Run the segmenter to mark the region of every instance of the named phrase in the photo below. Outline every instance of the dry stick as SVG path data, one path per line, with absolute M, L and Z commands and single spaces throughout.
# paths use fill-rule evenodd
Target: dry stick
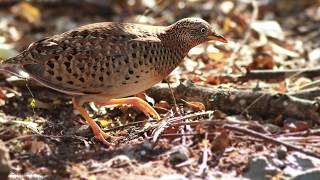
M 61 138 L 59 139 L 67 138 L 76 139 L 81 141 L 85 141 L 85 138 L 80 136 L 72 135 L 73 136 L 65 135 L 61 136 L 51 135 L 35 134 L 27 134 L 29 135 L 24 135 L 15 137 L 6 141 L 5 140 L 5 144 L 8 144 L 14 141 L 22 139 L 37 137 L 48 138 L 52 139 L 57 138 L 55 139 Z
M 276 70 L 252 70 L 248 72 L 244 75 L 237 78 L 240 81 L 246 81 L 254 79 L 263 80 L 276 80 L 281 81 L 288 78 L 299 77 L 305 77 L 312 78 L 320 76 L 320 67 L 316 68 L 298 69 Z
M 153 147 L 155 147 L 159 140 L 162 135 L 162 134 L 166 128 L 171 126 L 173 122 L 174 123 L 185 119 L 187 119 L 204 115 L 209 115 L 213 113 L 213 111 L 205 111 L 207 112 L 195 113 L 188 115 L 176 117 L 165 120 L 161 121 L 163 122 L 158 123 L 157 127 L 155 129 L 152 133 L 153 139 Z
M 143 121 L 138 121 L 129 123 L 124 125 L 118 126 L 104 130 L 104 132 L 109 132 L 123 129 L 127 127 L 134 126 L 138 124 L 149 122 L 156 122 L 159 120 L 147 120 L 149 121 L 141 120 Z
M 317 154 L 313 152 L 305 150 L 305 149 L 297 147 L 293 145 L 278 140 L 269 136 L 267 136 L 258 132 L 244 128 L 234 126 L 226 124 L 226 125 L 222 126 L 227 129 L 228 129 L 245 134 L 246 135 L 253 136 L 251 137 L 262 139 L 273 144 L 280 145 L 282 145 L 286 147 L 290 150 L 292 150 L 300 152 L 313 157 L 320 159 L 320 154 Z
M 173 91 L 167 78 L 167 82 L 169 89 L 170 93 L 174 103 L 174 109 L 175 113 L 179 113 L 180 115 L 179 109 L 177 104 L 176 99 L 174 95 Z
M 205 172 L 206 169 L 207 171 L 208 166 L 207 164 L 208 160 L 209 152 L 210 154 L 210 149 L 208 147 L 208 132 L 205 132 L 205 136 L 203 140 L 204 142 L 204 146 L 202 151 L 203 153 L 202 162 L 200 166 L 199 170 L 197 174 L 198 175 L 200 176 L 201 175 Z

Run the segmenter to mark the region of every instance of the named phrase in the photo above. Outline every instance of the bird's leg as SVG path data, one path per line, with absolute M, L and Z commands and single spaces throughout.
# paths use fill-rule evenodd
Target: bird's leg
M 119 104 L 124 104 L 136 106 L 139 109 L 144 112 L 144 114 L 148 116 L 150 115 L 154 117 L 155 119 L 160 120 L 160 116 L 155 110 L 152 106 L 151 106 L 145 101 L 140 98 L 136 97 L 129 97 L 127 98 L 113 99 L 105 101 L 95 101 L 96 104 L 100 106 L 112 105 Z
M 73 96 L 72 100 L 74 108 L 78 110 L 89 125 L 91 127 L 96 138 L 105 144 L 105 145 L 109 146 L 112 144 L 105 140 L 108 138 L 111 138 L 109 137 L 111 136 L 102 131 L 98 125 L 96 123 L 89 115 L 83 107 L 79 104 L 78 100 L 74 97 Z

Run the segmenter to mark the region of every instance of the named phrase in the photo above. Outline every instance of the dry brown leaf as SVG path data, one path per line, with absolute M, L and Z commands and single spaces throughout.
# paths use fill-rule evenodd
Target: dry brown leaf
M 158 107 L 166 109 L 170 109 L 171 107 L 169 103 L 167 101 L 161 100 L 160 102 L 155 104 L 155 107 Z
M 184 101 L 187 105 L 188 107 L 195 111 L 205 111 L 205 105 L 203 103 L 199 102 L 194 102 L 190 101 L 190 102 L 183 100 L 181 101 Z
M 272 55 L 269 54 L 264 52 L 260 52 L 253 55 L 253 62 L 246 67 L 247 70 L 249 71 L 255 69 L 273 69 L 275 65 L 275 63 L 273 59 Z
M 49 148 L 47 144 L 45 142 L 41 141 L 34 140 L 34 142 L 33 140 L 31 144 L 31 148 L 30 150 L 32 154 L 38 154 L 49 150 Z
M 303 121 L 294 121 L 296 122 L 285 123 L 284 125 L 284 129 L 289 131 L 290 132 L 297 132 L 307 130 L 311 127 L 310 126 L 307 122 Z
M 213 152 L 220 153 L 224 152 L 225 149 L 229 146 L 231 142 L 230 133 L 229 131 L 225 129 L 221 129 L 218 135 L 216 136 L 211 144 L 212 145 L 211 148 Z
M 225 75 L 209 75 L 206 80 L 206 83 L 213 85 L 226 84 L 226 83 L 235 82 L 235 78 L 231 77 L 233 76 Z

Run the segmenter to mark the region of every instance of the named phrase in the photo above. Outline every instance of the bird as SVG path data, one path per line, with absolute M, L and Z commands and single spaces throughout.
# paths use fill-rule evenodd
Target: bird
M 135 106 L 147 115 L 159 120 L 161 119 L 159 115 L 152 106 L 143 100 L 137 97 L 129 97 L 151 87 L 155 84 L 161 81 L 181 63 L 191 48 L 211 40 L 227 43 L 226 38 L 216 32 L 212 26 L 206 21 L 200 18 L 184 18 L 168 26 L 155 26 L 142 24 L 111 22 L 102 22 L 85 25 L 53 36 L 44 38 L 32 43 L 18 55 L 2 61 L 0 65 L 0 70 L 15 74 L 19 72 L 27 73 L 29 77 L 44 86 L 71 96 L 72 98 L 73 107 L 81 114 L 91 128 L 96 138 L 106 145 L 110 146 L 110 137 L 107 133 L 103 132 L 96 122 L 91 118 L 83 106 L 84 103 L 93 102 L 98 106 L 115 105 L 131 105 Z

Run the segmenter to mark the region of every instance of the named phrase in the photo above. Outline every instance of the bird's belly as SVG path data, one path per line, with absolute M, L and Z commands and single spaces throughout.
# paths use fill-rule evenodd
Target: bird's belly
M 118 98 L 130 96 L 141 92 L 146 90 L 151 87 L 155 84 L 159 82 L 163 79 L 163 77 L 158 75 L 159 76 L 152 76 L 143 78 L 143 77 L 138 80 L 133 81 L 119 84 L 120 83 L 118 83 L 111 87 L 110 86 L 103 89 L 100 90 L 102 90 L 102 94 L 105 94 L 112 98 Z

